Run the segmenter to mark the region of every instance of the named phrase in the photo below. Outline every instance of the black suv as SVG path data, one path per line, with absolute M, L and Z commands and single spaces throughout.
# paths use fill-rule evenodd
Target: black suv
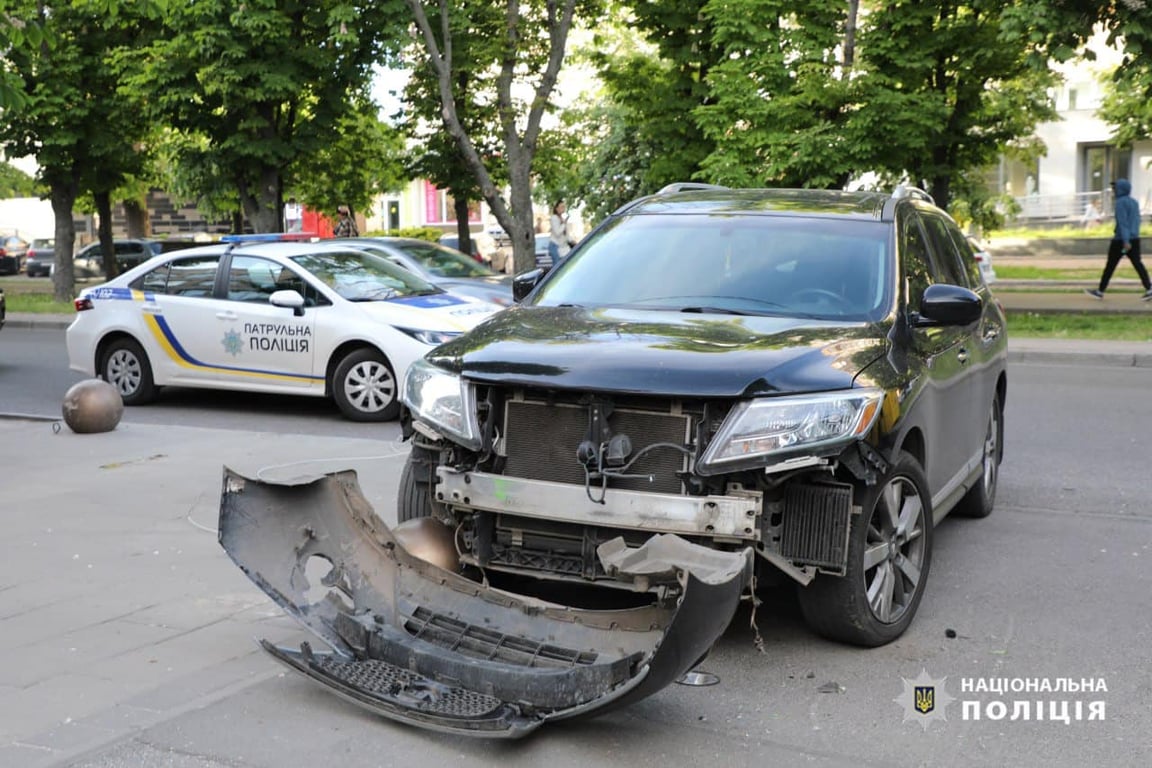
M 336 648 L 333 658 L 268 647 L 280 660 L 394 718 L 430 725 L 427 704 L 368 689 L 372 675 L 415 675 L 420 691 L 436 690 L 437 706 L 485 695 L 484 715 L 447 711 L 431 726 L 518 735 L 548 720 L 633 701 L 672 681 L 699 660 L 752 589 L 795 583 L 805 619 L 821 635 L 868 647 L 890 642 L 907 629 L 927 588 L 935 524 L 950 511 L 983 518 L 992 511 L 1003 444 L 1003 412 L 1007 386 L 1005 317 L 983 282 L 970 245 L 955 223 L 920 190 L 899 188 L 892 194 L 806 190 L 738 190 L 681 183 L 622 207 L 597 228 L 552 272 L 537 270 L 516 277 L 517 304 L 416 362 L 406 376 L 402 422 L 412 450 L 401 479 L 396 530 L 384 528 L 343 476 L 289 504 L 298 487 L 264 494 L 253 481 L 227 480 L 220 540 L 250 576 Z M 323 584 L 343 586 L 326 616 L 306 601 L 298 575 L 309 557 L 322 557 L 330 571 Z M 271 536 L 283 553 L 260 564 Z
M 412 412 L 413 451 L 399 498 L 401 520 L 432 514 L 459 528 L 465 564 L 584 583 L 613 580 L 592 554 L 597 544 L 617 536 L 637 547 L 654 532 L 674 533 L 722 550 L 751 545 L 764 565 L 799 582 L 803 613 L 817 632 L 853 643 L 876 646 L 896 638 L 908 626 L 923 594 L 930 566 L 933 523 L 952 510 L 981 517 L 992 511 L 1001 449 L 1007 376 L 1005 318 L 985 286 L 967 238 L 919 189 L 888 194 L 798 190 L 733 190 L 676 185 L 618 210 L 552 275 L 518 277 L 521 305 L 433 352 L 409 374 L 406 398 Z

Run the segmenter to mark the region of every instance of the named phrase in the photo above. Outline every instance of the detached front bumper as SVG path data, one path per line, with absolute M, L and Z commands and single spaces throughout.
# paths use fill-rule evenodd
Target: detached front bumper
M 261 645 L 275 658 L 352 701 L 389 718 L 435 730 L 498 738 L 521 737 L 546 721 L 602 712 L 649 696 L 691 670 L 724 631 L 752 574 L 752 551 L 723 552 L 691 544 L 673 535 L 655 535 L 642 547 L 628 548 L 619 540 L 602 545 L 599 555 L 607 571 L 641 586 L 664 585 L 664 599 L 640 607 L 618 610 L 592 610 L 565 606 L 488 587 L 408 554 L 363 498 L 353 472 L 340 472 L 288 485 L 247 479 L 225 468 L 219 526 L 220 544 L 253 582 L 332 648 L 320 653 L 304 642 L 299 649 L 279 648 L 265 641 Z

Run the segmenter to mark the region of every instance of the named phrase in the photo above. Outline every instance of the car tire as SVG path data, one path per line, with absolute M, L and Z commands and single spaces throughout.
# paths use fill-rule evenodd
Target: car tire
M 993 512 L 1003 448 L 1003 411 L 998 392 L 993 399 L 983 448 L 981 476 L 977 484 L 971 487 L 953 510 L 958 515 L 971 518 L 985 518 Z
M 397 496 L 397 522 L 401 523 L 420 518 L 437 516 L 436 512 L 442 509 L 442 505 L 434 501 L 432 491 L 428 483 L 418 481 L 413 466 L 411 455 L 406 462 L 402 471 Z
M 158 390 L 154 383 L 150 362 L 142 347 L 134 339 L 122 338 L 111 343 L 104 352 L 100 365 L 100 376 L 115 387 L 125 405 L 132 406 L 146 404 L 154 399 Z
M 809 626 L 819 634 L 830 639 L 866 647 L 876 647 L 890 642 L 902 635 L 913 619 L 924 591 L 931 564 L 933 530 L 931 502 L 927 482 L 919 462 L 911 455 L 901 453 L 886 473 L 874 486 L 859 486 L 861 514 L 852 514 L 846 574 L 842 577 L 822 573 L 799 592 L 801 610 Z
M 364 347 L 356 350 L 344 357 L 336 367 L 330 387 L 334 400 L 344 416 L 350 420 L 360 422 L 379 422 L 395 419 L 399 412 L 399 385 L 391 366 L 385 357 L 377 349 Z

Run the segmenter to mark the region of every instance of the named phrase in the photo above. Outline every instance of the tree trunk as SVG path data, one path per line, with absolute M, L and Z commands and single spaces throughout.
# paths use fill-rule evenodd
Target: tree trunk
M 75 288 L 73 267 L 75 232 L 73 217 L 73 208 L 77 193 L 77 184 L 74 178 L 66 181 L 53 181 L 50 187 L 50 198 L 55 220 L 55 267 L 52 275 L 54 299 L 59 302 L 70 302 L 75 296 Z
M 150 218 L 145 201 L 137 199 L 123 200 L 123 205 L 125 213 L 127 234 L 129 238 L 147 238 L 151 236 Z
M 507 230 L 512 240 L 514 264 L 513 274 L 518 274 L 535 268 L 535 220 L 531 196 L 531 169 L 532 155 L 526 152 L 514 154 L 509 163 L 509 173 L 511 192 L 511 227 Z
M 846 20 L 845 36 L 843 48 L 843 64 L 845 71 L 845 79 L 848 75 L 847 72 L 853 69 L 854 65 L 857 24 L 859 9 L 859 0 L 849 0 L 848 7 L 848 12 Z
M 109 191 L 102 191 L 94 194 L 99 224 L 97 233 L 103 257 L 103 269 L 105 278 L 110 280 L 119 274 L 119 266 L 116 256 L 112 233 L 112 214 L 111 197 Z
M 258 184 L 253 188 L 246 184 L 241 186 L 241 198 L 244 214 L 251 225 L 255 233 L 272 233 L 281 231 L 281 217 L 278 202 L 280 195 L 280 178 L 278 169 L 269 167 L 262 170 Z
M 468 200 L 462 197 L 454 196 L 453 200 L 455 217 L 457 222 L 457 232 L 459 240 L 459 250 L 467 255 L 472 256 L 473 252 L 470 230 Z

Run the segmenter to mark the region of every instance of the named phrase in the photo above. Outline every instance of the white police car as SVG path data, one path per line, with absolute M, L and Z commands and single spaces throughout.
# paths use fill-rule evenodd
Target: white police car
M 101 285 L 84 289 L 75 301 L 77 316 L 66 332 L 71 369 L 100 376 L 115 386 L 128 406 L 150 402 L 160 386 L 169 385 L 332 397 L 346 417 L 360 422 L 394 419 L 399 409 L 399 386 L 409 365 L 437 345 L 464 332 L 501 308 L 495 305 L 446 292 L 375 255 L 332 243 L 257 242 L 199 247 L 158 256 Z

